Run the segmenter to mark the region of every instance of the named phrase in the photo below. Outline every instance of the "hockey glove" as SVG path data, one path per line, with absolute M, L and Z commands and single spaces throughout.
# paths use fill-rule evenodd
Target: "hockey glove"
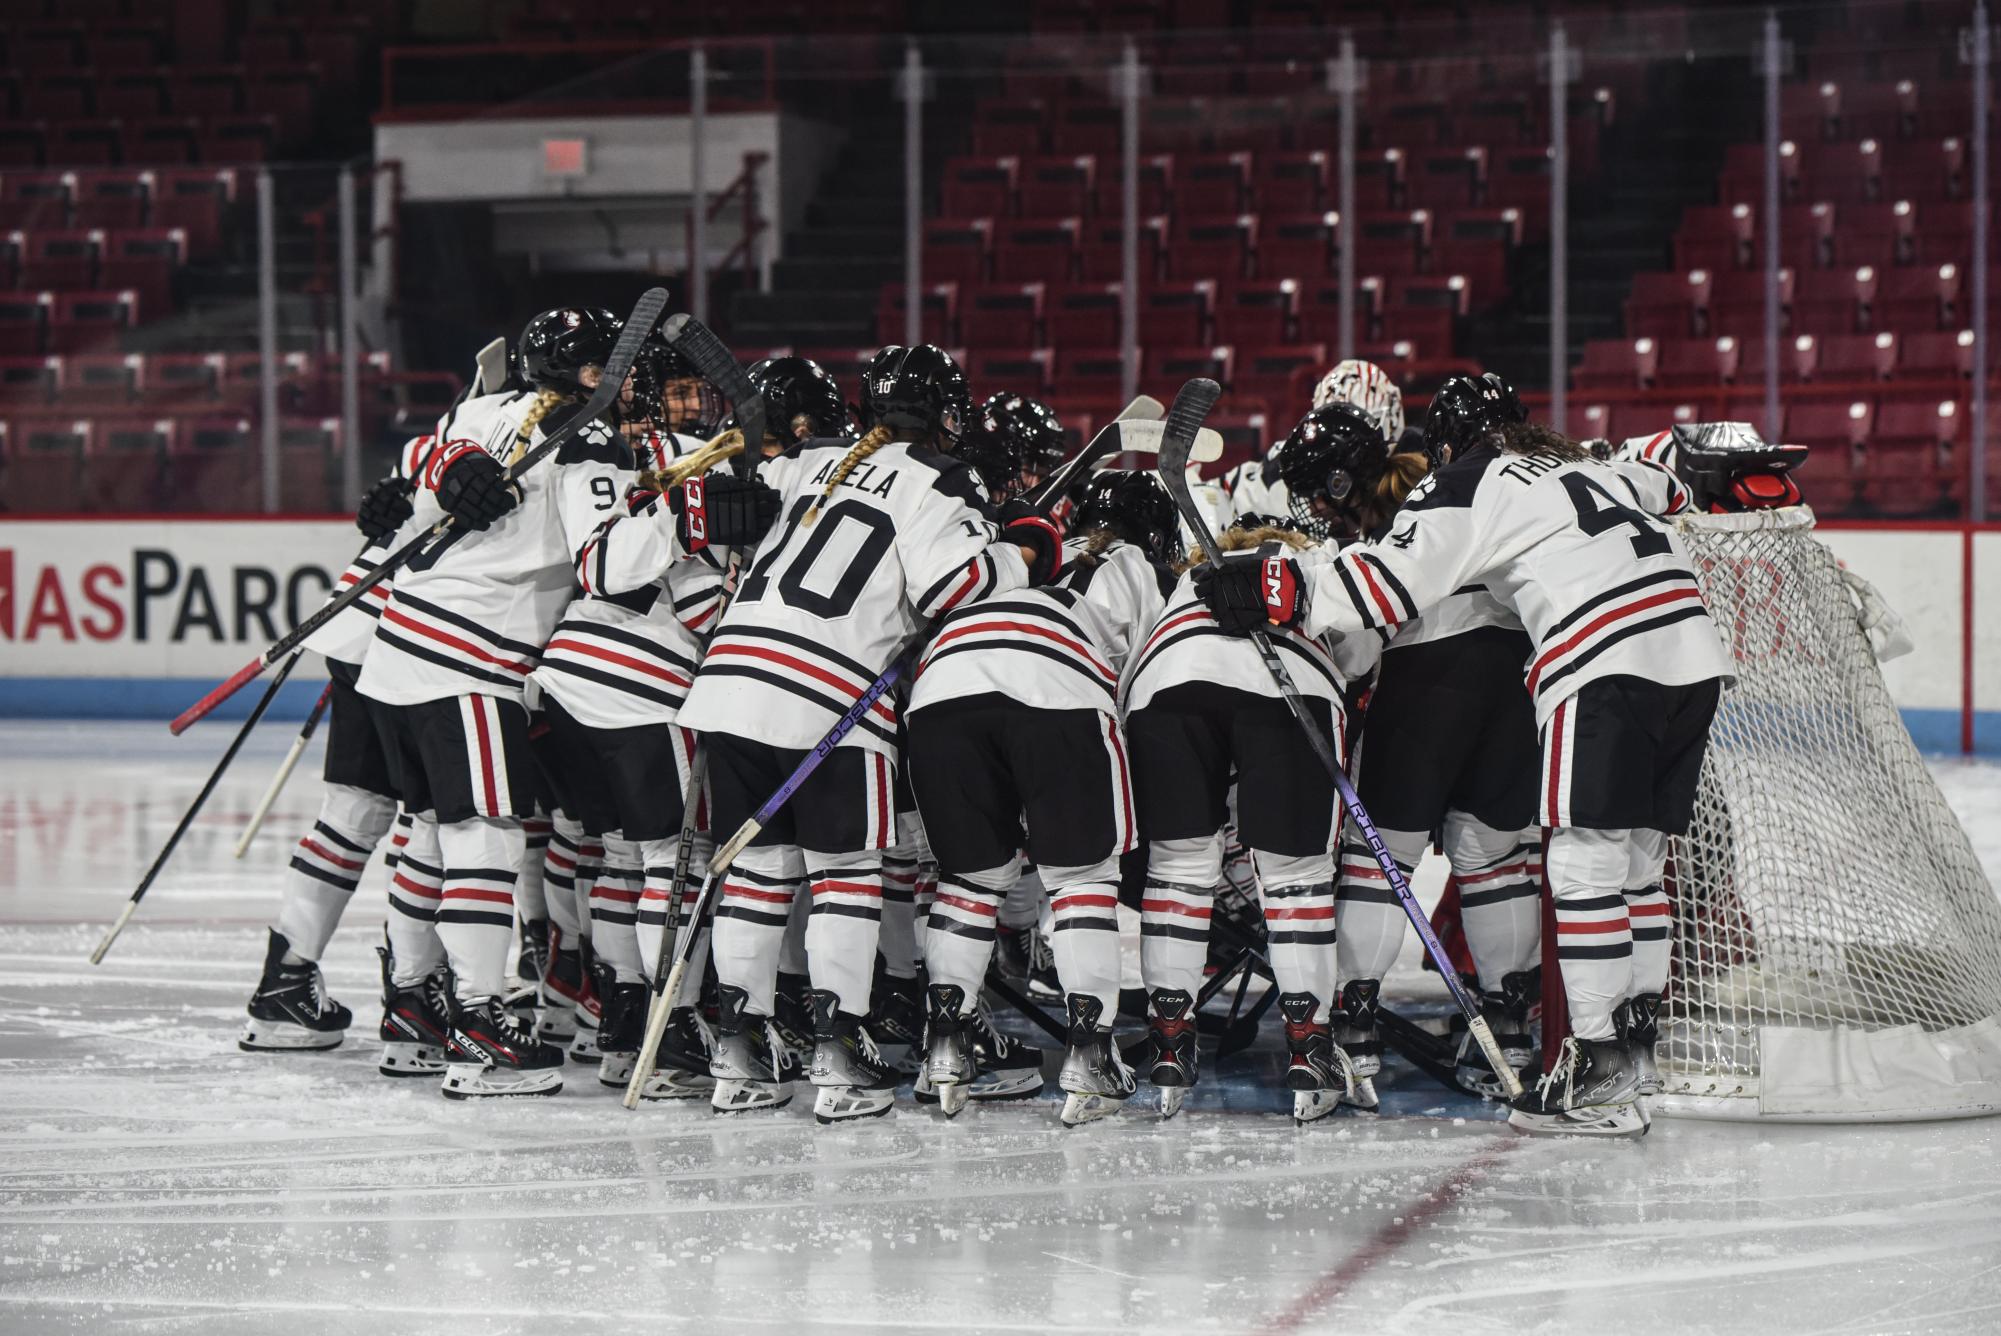
M 413 514 L 412 485 L 408 480 L 390 474 L 378 481 L 364 495 L 356 514 L 356 526 L 370 542 L 375 542 L 395 532 Z
M 457 448 L 442 464 L 436 491 L 440 506 L 463 527 L 474 530 L 484 530 L 521 504 L 520 489 L 506 481 L 506 470 L 497 460 L 475 445 L 465 445 Z
M 781 503 L 780 493 L 758 479 L 743 480 L 723 471 L 692 478 L 669 493 L 669 504 L 677 520 L 677 533 L 683 550 L 692 555 L 710 546 L 731 547 L 754 545 L 775 522 Z
M 1225 633 L 1243 636 L 1275 626 L 1295 627 L 1303 620 L 1306 601 L 1298 564 L 1290 558 L 1277 557 L 1225 559 L 1220 567 L 1206 563 L 1194 570 L 1195 590 Z
M 1051 521 L 1025 501 L 1011 500 L 1000 509 L 1003 539 L 1033 554 L 1028 561 L 1030 582 L 1035 586 L 1051 582 L 1061 570 L 1063 553 L 1061 533 Z

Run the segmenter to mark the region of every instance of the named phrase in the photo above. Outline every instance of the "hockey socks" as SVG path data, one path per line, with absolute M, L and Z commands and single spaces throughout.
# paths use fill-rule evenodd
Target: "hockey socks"
M 1672 907 L 1662 885 L 1667 837 L 1659 831 L 1643 828 L 1631 830 L 1628 851 L 1628 871 L 1624 891 L 1633 940 L 1632 995 L 1659 995 L 1665 991 L 1670 969 L 1670 951 L 1673 922 Z
M 1201 990 L 1215 890 L 1222 873 L 1223 847 L 1221 832 L 1208 837 L 1150 842 L 1147 878 L 1141 902 L 1141 959 L 1144 982 L 1149 990 L 1179 990 L 1192 996 Z
M 546 816 L 540 814 L 523 820 L 522 824 L 526 843 L 526 850 L 522 872 L 516 887 L 517 908 L 524 923 L 546 919 L 548 915 L 544 882 L 547 851 L 553 832 L 553 822 Z
M 436 929 L 436 917 L 442 896 L 443 870 L 437 823 L 431 813 L 411 814 L 388 887 L 389 908 L 387 933 L 394 957 L 396 986 L 413 988 L 445 961 L 445 949 Z
M 396 820 L 396 804 L 391 798 L 349 786 L 328 783 L 317 820 L 295 848 L 284 883 L 275 930 L 289 942 L 291 951 L 305 961 L 317 961 L 331 938 L 373 852 Z
M 796 848 L 788 846 L 754 846 L 744 849 L 724 873 L 713 928 L 713 960 L 718 983 L 738 990 L 744 995 L 742 1011 L 761 1020 L 773 1014 L 776 975 L 781 966 L 785 937 L 798 893 L 805 880 L 805 864 Z M 873 951 L 865 967 L 873 968 Z
M 1121 983 L 1121 950 L 1117 915 L 1119 874 L 1115 856 L 1088 867 L 1041 866 L 1042 878 L 1051 888 L 1052 927 L 1051 942 L 1057 973 L 1066 994 L 1092 999 L 1103 1017 L 1116 1017 Z
M 1338 945 L 1338 972 L 1340 979 L 1381 979 L 1389 973 L 1401 946 L 1407 922 L 1402 906 L 1372 854 L 1350 827 L 1340 849 L 1337 905 Z M 1429 843 L 1429 833 L 1382 829 L 1380 834 L 1406 881 L 1410 880 Z
M 631 985 L 645 982 L 637 930 L 637 921 L 644 879 L 643 855 L 638 844 L 608 832 L 603 838 L 604 864 L 591 888 L 589 902 L 592 927 L 591 939 L 594 960 L 611 967 L 617 982 Z
M 502 994 L 514 923 L 514 888 L 525 854 L 525 836 L 517 820 L 476 817 L 471 820 L 442 824 L 437 828 L 444 865 L 443 889 L 437 913 L 437 934 L 443 942 L 453 970 L 458 997 L 467 1004 L 480 1003 Z
M 1017 879 L 1017 865 L 1012 861 L 1002 866 L 969 873 L 941 873 L 926 931 L 925 965 L 931 985 L 956 987 L 963 999 L 978 999 L 995 946 L 997 918 L 1006 895 Z
M 638 906 L 636 933 L 641 966 L 649 982 L 660 955 L 662 937 L 668 931 L 668 910 L 672 897 L 679 836 L 639 842 L 644 869 L 642 893 Z M 707 874 L 708 856 L 712 847 L 707 836 L 696 837 L 675 931 L 687 931 L 692 917 L 693 908 Z M 706 969 L 706 951 L 690 957 L 690 967 L 681 987 L 681 998 L 691 998 L 697 994 Z
M 831 992 L 838 998 L 840 1012 L 863 1017 L 869 1013 L 875 960 L 880 935 L 884 893 L 882 852 L 870 851 L 838 854 L 802 849 L 812 901 L 805 939 L 809 970 L 815 992 Z
M 1551 832 L 1547 861 L 1558 934 L 1557 948 L 1574 1036 L 1587 1041 L 1606 1041 L 1614 1037 L 1613 1010 L 1631 993 L 1633 981 L 1633 936 L 1624 885 L 1628 870 L 1628 832 L 1561 828 Z
M 1336 988 L 1336 895 L 1329 856 L 1291 857 L 1252 851 L 1259 877 L 1270 964 L 1281 993 L 1289 995 L 1310 995 L 1321 1003 L 1312 1021 L 1328 1021 Z

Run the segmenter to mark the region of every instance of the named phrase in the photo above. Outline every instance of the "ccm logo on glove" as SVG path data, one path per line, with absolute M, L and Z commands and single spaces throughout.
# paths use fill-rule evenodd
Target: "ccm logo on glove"
M 758 479 L 742 480 L 724 473 L 694 477 L 669 492 L 669 505 L 677 521 L 678 536 L 683 550 L 691 555 L 711 546 L 734 547 L 755 544 L 775 521 L 780 504 L 779 493 Z
M 1280 626 L 1291 626 L 1299 620 L 1299 583 L 1295 563 L 1283 557 L 1273 556 L 1263 561 L 1263 581 L 1264 601 L 1268 620 Z

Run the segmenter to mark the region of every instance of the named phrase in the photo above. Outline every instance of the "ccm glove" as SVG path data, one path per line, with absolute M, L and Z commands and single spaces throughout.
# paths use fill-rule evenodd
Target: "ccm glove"
M 356 526 L 370 542 L 377 541 L 396 531 L 413 513 L 411 482 L 391 474 L 384 477 L 371 487 L 364 496 L 356 514 Z
M 676 518 L 678 538 L 684 551 L 692 555 L 710 546 L 733 547 L 754 545 L 775 522 L 781 505 L 780 493 L 758 479 L 745 480 L 722 472 L 692 478 L 669 493 L 669 505 Z
M 1195 590 L 1225 633 L 1243 636 L 1275 626 L 1296 627 L 1305 615 L 1304 587 L 1297 562 L 1289 558 L 1275 556 L 1267 558 L 1225 558 L 1221 566 L 1205 563 L 1194 571 Z
M 506 470 L 498 461 L 476 446 L 464 446 L 444 462 L 436 489 L 440 506 L 464 528 L 483 531 L 522 503 L 519 488 L 506 482 Z
M 1055 525 L 1032 506 L 1022 500 L 1011 500 L 1002 506 L 1000 513 L 1003 539 L 1033 553 L 1028 563 L 1030 584 L 1041 585 L 1051 582 L 1061 570 L 1063 553 L 1062 535 Z

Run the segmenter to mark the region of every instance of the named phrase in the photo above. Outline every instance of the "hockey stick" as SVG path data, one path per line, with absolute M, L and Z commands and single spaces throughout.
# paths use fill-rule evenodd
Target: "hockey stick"
M 135 914 L 137 908 L 171 855 L 216 787 L 220 779 L 298 662 L 301 656 L 295 654 L 285 660 L 252 710 L 134 891 L 117 919 L 106 933 L 89 958 L 91 965 L 100 964 L 113 943 Z
M 1511 1099 L 1521 1094 L 1519 1080 L 1505 1059 L 1475 1001 L 1464 988 L 1450 960 L 1324 734 L 1306 708 L 1296 686 L 1266 632 L 1254 629 L 1248 637 L 1307 739 L 1308 744 L 1331 777 L 1351 817 L 1392 888 L 1432 962 L 1439 969 L 1467 1025 Z M 1161 449 L 1159 474 L 1184 520 L 1209 559 L 1220 563 L 1222 555 L 1208 521 L 1195 502 L 1186 477 L 1189 446 L 1200 423 L 1221 392 L 1215 381 L 1198 377 L 1188 382 L 1169 411 L 1167 433 Z
M 693 364 L 731 403 L 738 428 L 743 432 L 746 450 L 731 467 L 741 477 L 748 477 L 756 465 L 755 453 L 761 449 L 767 426 L 767 407 L 763 394 L 755 387 L 741 363 L 713 332 L 691 315 L 677 312 L 661 328 L 662 337 Z
M 241 859 L 259 830 L 263 821 L 283 789 L 329 706 L 332 686 L 330 682 L 323 690 L 276 774 L 261 799 L 234 850 L 234 858 Z
M 1166 409 L 1158 400 L 1146 395 L 1139 395 L 1093 436 L 1076 455 L 1060 464 L 1050 476 L 1022 495 L 1022 501 L 1039 508 L 1049 499 L 1061 497 L 1076 478 L 1116 451 L 1118 436 L 1112 429 L 1115 422 L 1159 421 Z
M 449 515 L 381 561 L 375 568 L 174 719 L 169 730 L 177 735 L 208 714 L 279 659 L 297 649 L 318 630 L 436 540 L 447 545 L 463 532 Z M 666 306 L 667 297 L 664 289 L 648 289 L 633 309 L 589 399 L 572 418 L 507 470 L 504 481 L 511 484 L 609 410 L 618 398 L 640 348 Z

